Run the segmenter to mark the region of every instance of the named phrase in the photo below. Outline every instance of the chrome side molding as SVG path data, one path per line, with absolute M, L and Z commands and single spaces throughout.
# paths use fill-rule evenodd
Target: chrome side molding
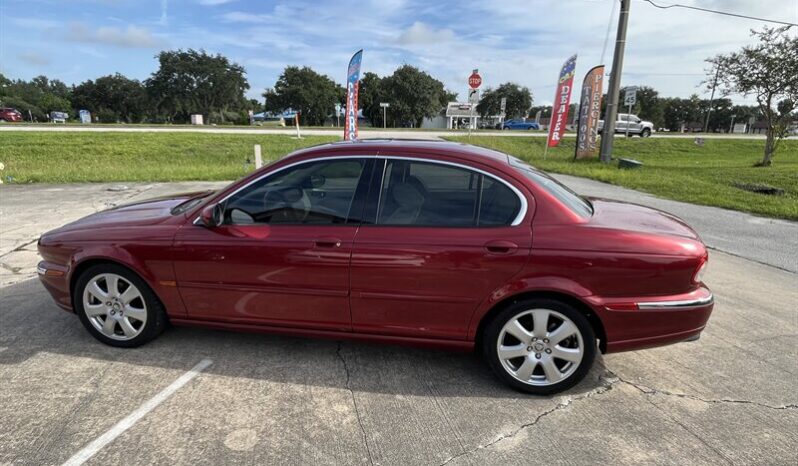
M 713 303 L 714 299 L 713 295 L 711 294 L 707 297 L 691 300 L 668 301 L 652 302 L 642 302 L 636 304 L 639 310 L 652 310 L 671 309 L 688 308 L 702 306 Z

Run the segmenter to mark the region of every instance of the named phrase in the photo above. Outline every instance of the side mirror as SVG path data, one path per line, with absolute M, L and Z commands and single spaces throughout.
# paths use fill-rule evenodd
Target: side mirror
M 222 205 L 217 203 L 204 207 L 200 215 L 202 223 L 209 228 L 213 228 L 218 226 L 222 224 L 224 220 L 224 211 Z

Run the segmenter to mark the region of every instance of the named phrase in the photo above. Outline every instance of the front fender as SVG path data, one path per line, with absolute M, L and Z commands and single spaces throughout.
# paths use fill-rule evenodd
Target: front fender
M 143 248 L 139 245 L 132 246 L 101 244 L 86 244 L 76 250 L 70 261 L 68 275 L 68 281 L 71 290 L 77 278 L 77 274 L 91 264 L 98 262 L 112 262 L 130 269 L 146 282 L 160 300 L 170 316 L 186 316 L 186 311 L 184 305 L 177 289 L 171 257 L 164 257 L 162 248 Z

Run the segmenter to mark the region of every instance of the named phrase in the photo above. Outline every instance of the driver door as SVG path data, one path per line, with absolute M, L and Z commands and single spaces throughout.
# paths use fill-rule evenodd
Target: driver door
M 349 265 L 354 237 L 359 224 L 363 204 L 359 200 L 369 178 L 373 162 L 364 158 L 342 158 L 303 162 L 277 171 L 238 191 L 224 201 L 224 224 L 214 228 L 190 224 L 181 229 L 176 236 L 174 265 L 179 289 L 190 318 L 231 322 L 331 330 L 351 330 L 349 303 Z

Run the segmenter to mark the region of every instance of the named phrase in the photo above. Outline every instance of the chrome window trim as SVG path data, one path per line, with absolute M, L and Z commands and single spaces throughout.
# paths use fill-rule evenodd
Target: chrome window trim
M 521 204 L 519 211 L 515 218 L 509 226 L 519 226 L 527 214 L 528 208 L 528 203 L 526 197 L 514 186 L 502 178 L 478 168 L 473 167 L 469 165 L 445 161 L 415 157 L 411 157 L 388 155 L 348 155 L 346 156 L 331 156 L 307 159 L 289 164 L 267 173 L 250 181 L 233 192 L 216 202 L 220 203 L 224 202 L 241 191 L 269 176 L 273 175 L 289 168 L 308 163 L 331 160 L 356 159 L 369 159 L 371 158 L 389 160 L 403 160 L 437 164 L 465 169 L 487 176 L 502 183 L 514 192 L 518 198 Z M 196 225 L 200 222 L 200 214 L 191 222 Z M 384 172 L 381 178 L 380 191 L 382 191 L 382 183 L 384 183 Z
M 521 204 L 519 211 L 515 218 L 509 226 L 516 226 L 520 225 L 526 215 L 528 208 L 528 203 L 526 197 L 514 186 L 500 177 L 480 169 L 468 165 L 445 161 L 413 157 L 386 155 L 377 157 L 378 159 L 395 160 L 403 160 L 437 164 L 456 167 L 464 169 L 484 175 L 498 181 L 506 186 L 514 192 L 518 198 Z M 380 193 L 382 190 L 384 180 L 383 176 L 380 187 Z
M 711 294 L 707 297 L 691 300 L 666 301 L 656 302 L 640 302 L 636 304 L 639 310 L 650 310 L 673 309 L 696 307 L 706 305 L 712 303 L 714 299 L 713 295 Z
M 296 162 L 289 164 L 264 174 L 263 175 L 252 180 L 220 200 L 216 201 L 217 204 L 224 202 L 241 191 L 258 182 L 267 177 L 298 165 L 320 161 L 346 159 L 365 159 L 376 158 L 376 155 L 360 155 L 358 156 L 332 156 L 309 159 Z M 200 214 L 194 219 L 193 224 L 198 225 L 201 220 L 201 211 Z

